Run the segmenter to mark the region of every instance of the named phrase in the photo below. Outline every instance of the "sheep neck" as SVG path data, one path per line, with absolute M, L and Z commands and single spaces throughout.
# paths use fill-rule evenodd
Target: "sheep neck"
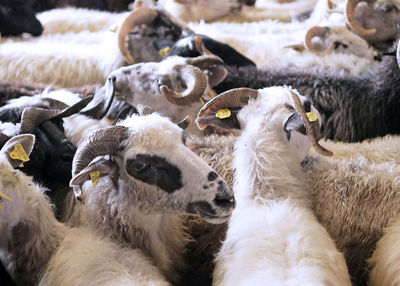
M 179 216 L 161 213 L 153 214 L 147 214 L 143 212 L 138 208 L 129 204 L 119 203 L 115 205 L 109 205 L 107 201 L 107 196 L 93 196 L 87 206 L 85 217 L 89 217 L 90 225 L 94 225 L 100 233 L 125 246 L 139 249 L 152 258 L 153 262 L 158 266 L 169 281 L 175 284 L 179 279 L 178 270 L 183 268 L 183 256 L 186 242 L 182 220 Z M 129 194 L 134 192 L 125 192 Z
M 8 270 L 13 273 L 13 277 L 19 284 L 28 285 L 32 283 L 37 284 L 47 265 L 51 257 L 58 247 L 64 235 L 64 226 L 56 220 L 53 213 L 50 205 L 42 193 L 42 190 L 38 188 L 32 183 L 32 179 L 19 172 L 0 166 L 0 171 L 1 185 L 13 199 L 12 205 L 18 209 L 18 217 L 10 218 L 5 220 L 13 223 L 7 226 L 8 230 L 1 231 L 6 237 L 1 238 L 0 242 L 4 251 L 3 256 L 3 261 L 4 265 L 8 266 Z
M 309 193 L 305 192 L 306 186 L 300 164 L 296 164 L 292 159 L 293 156 L 286 146 L 288 142 L 282 142 L 282 136 L 272 129 L 276 127 L 258 126 L 261 128 L 255 128 L 249 121 L 246 128 L 235 144 L 234 160 L 233 163 L 235 170 L 235 193 L 239 207 L 243 201 L 250 201 L 259 204 L 271 204 L 275 202 L 289 199 L 297 204 L 304 206 L 309 207 L 311 203 L 311 199 Z

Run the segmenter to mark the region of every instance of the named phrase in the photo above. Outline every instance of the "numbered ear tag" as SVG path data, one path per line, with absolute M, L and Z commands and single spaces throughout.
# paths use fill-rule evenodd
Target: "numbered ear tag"
M 310 122 L 314 122 L 318 120 L 318 119 L 317 115 L 313 112 L 307 112 L 306 115 L 308 118 Z
M 93 185 L 96 185 L 99 179 L 100 175 L 100 171 L 94 171 L 90 172 L 90 177 Z
M 164 58 L 167 56 L 170 51 L 170 47 L 168 46 L 164 48 L 159 50 L 159 54 Z
M 0 192 L 0 209 L 3 210 L 4 208 L 1 204 L 1 203 L 3 200 L 3 198 L 8 199 L 6 200 L 12 201 L 12 199 L 6 195 L 4 193 Z
M 14 148 L 14 149 L 9 155 L 12 159 L 17 160 L 19 160 L 23 162 L 26 162 L 30 160 L 29 157 L 25 151 L 23 147 L 20 143 L 17 143 Z M 24 166 L 22 162 L 19 166 L 19 167 L 23 167 Z
M 216 117 L 220 119 L 225 119 L 230 117 L 231 115 L 231 111 L 228 109 L 221 109 L 216 113 Z

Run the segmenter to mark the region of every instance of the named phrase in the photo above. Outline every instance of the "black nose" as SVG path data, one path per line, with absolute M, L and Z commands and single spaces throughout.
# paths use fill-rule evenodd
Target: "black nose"
M 236 203 L 234 198 L 232 190 L 226 185 L 220 185 L 218 188 L 218 192 L 214 200 L 215 205 L 221 208 L 226 209 L 234 208 Z

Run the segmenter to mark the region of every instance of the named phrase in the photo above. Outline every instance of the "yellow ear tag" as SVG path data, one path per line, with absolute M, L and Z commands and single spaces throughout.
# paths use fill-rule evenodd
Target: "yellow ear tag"
M 164 48 L 159 50 L 159 54 L 164 58 L 167 56 L 170 51 L 170 47 L 168 46 Z
M 25 151 L 23 147 L 20 143 L 17 143 L 15 146 L 13 151 L 9 154 L 11 158 L 15 160 L 19 160 L 25 162 L 29 161 L 30 160 L 29 157 Z M 23 167 L 23 166 L 22 162 L 19 166 L 19 167 Z
M 12 199 L 6 195 L 4 193 L 0 192 L 0 209 L 2 210 L 4 209 L 2 205 L 1 204 L 1 203 L 3 199 L 4 198 L 10 201 L 12 201 Z
M 231 115 L 231 111 L 228 109 L 221 109 L 216 113 L 216 117 L 220 119 L 222 119 L 229 118 Z
M 313 112 L 307 112 L 306 115 L 308 118 L 310 122 L 314 122 L 318 120 L 318 119 L 317 115 Z
M 94 171 L 90 172 L 90 177 L 93 185 L 96 185 L 99 179 L 100 175 L 100 171 Z
M 109 27 L 109 30 L 112 32 L 116 33 L 118 30 L 119 26 L 117 25 L 113 25 Z

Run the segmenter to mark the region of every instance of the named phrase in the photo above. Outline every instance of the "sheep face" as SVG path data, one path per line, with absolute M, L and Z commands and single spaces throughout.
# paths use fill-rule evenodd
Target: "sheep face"
M 254 134 L 254 138 L 258 138 L 257 134 L 264 133 L 274 138 L 274 141 L 279 142 L 283 148 L 277 151 L 283 155 L 287 152 L 291 152 L 291 158 L 297 159 L 297 163 L 300 163 L 308 153 L 312 143 L 315 148 L 324 148 L 316 142 L 319 135 L 321 118 L 317 110 L 312 106 L 310 102 L 300 95 L 300 97 L 293 91 L 285 87 L 272 87 L 259 90 L 244 88 L 234 89 L 221 94 L 206 104 L 200 111 L 197 120 L 199 128 L 203 128 L 209 124 L 215 125 L 226 128 L 234 128 L 242 130 L 247 130 L 247 135 Z M 221 118 L 221 111 L 228 115 Z M 327 156 L 330 152 L 327 149 Z M 311 119 L 307 119 L 309 115 Z
M 2 36 L 16 36 L 21 34 L 25 32 L 33 35 L 34 36 L 38 36 L 42 33 L 43 29 L 42 25 L 35 17 L 35 12 L 33 9 L 33 1 L 17 0 L 6 0 L 1 2 L 0 7 L 0 32 Z
M 327 26 L 325 27 L 315 26 L 310 28 L 306 36 L 306 45 L 310 51 L 318 55 L 325 55 L 333 52 L 340 53 L 353 54 L 359 57 L 374 60 L 380 60 L 381 57 L 378 51 L 374 48 L 365 40 L 356 34 L 350 31 L 347 27 L 341 26 Z
M 371 43 L 374 43 L 388 41 L 396 39 L 399 34 L 399 32 L 396 25 L 400 23 L 400 2 L 396 0 L 378 0 L 374 1 L 368 1 L 360 3 L 356 6 L 353 15 L 357 25 L 361 26 L 362 30 L 360 31 L 356 28 L 354 31 Z M 363 30 L 371 31 L 370 33 L 363 33 Z M 371 30 L 376 29 L 375 33 Z
M 98 200 L 98 196 L 106 197 L 115 196 L 109 207 L 124 207 L 124 212 L 139 211 L 146 214 L 163 213 L 199 215 L 208 221 L 214 223 L 221 223 L 227 220 L 235 205 L 233 193 L 225 181 L 204 161 L 187 148 L 182 139 L 182 129 L 165 118 L 155 114 L 144 116 L 132 116 L 115 128 L 126 128 L 126 132 L 111 157 L 102 157 L 104 153 L 99 153 L 101 156 L 93 161 L 71 180 L 71 185 L 81 186 L 88 205 Z M 92 182 L 87 182 L 90 178 L 90 172 L 99 171 L 99 180 L 94 187 Z M 81 161 L 80 156 L 82 152 L 78 149 L 78 155 L 77 162 Z
M 194 116 L 201 107 L 200 97 L 210 98 L 215 95 L 208 82 L 208 78 L 205 72 L 194 66 L 186 63 L 189 59 L 180 57 L 170 57 L 159 63 L 141 63 L 118 69 L 109 75 L 108 80 L 114 80 L 115 94 L 117 99 L 124 100 L 134 106 L 141 104 L 146 105 L 168 117 L 175 122 L 184 118 L 188 114 Z M 172 103 L 163 93 L 159 88 L 165 86 L 172 90 L 185 93 L 185 90 L 192 90 L 196 89 L 196 94 L 190 101 L 180 105 L 176 102 Z M 217 73 L 214 77 L 220 77 Z M 226 73 L 221 76 L 225 77 Z

